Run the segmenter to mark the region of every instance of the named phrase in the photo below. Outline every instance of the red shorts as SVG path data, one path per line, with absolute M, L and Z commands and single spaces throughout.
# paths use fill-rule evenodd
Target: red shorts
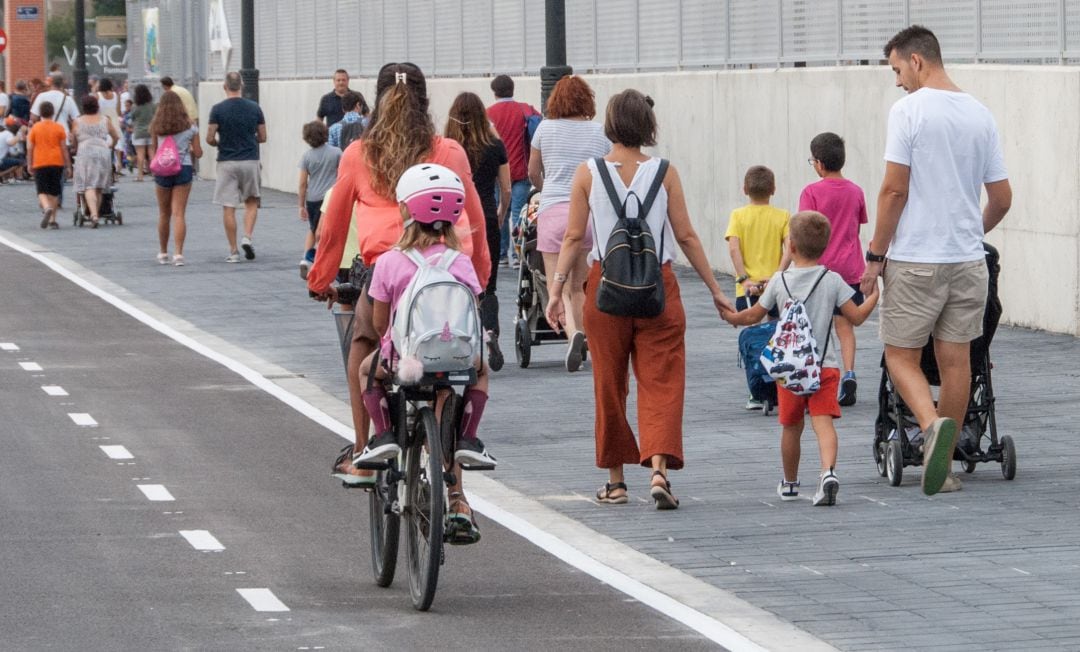
M 840 377 L 840 371 L 836 368 L 827 368 L 822 370 L 820 387 L 818 391 L 808 396 L 797 395 L 777 385 L 778 399 L 778 411 L 779 423 L 784 426 L 796 425 L 803 421 L 805 413 L 809 411 L 810 417 L 827 415 L 836 418 L 841 418 L 841 412 L 838 400 L 838 392 Z

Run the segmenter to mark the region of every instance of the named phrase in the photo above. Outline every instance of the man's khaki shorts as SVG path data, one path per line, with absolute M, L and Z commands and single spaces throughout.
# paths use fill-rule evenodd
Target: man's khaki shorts
M 217 163 L 217 176 L 213 200 L 217 204 L 233 208 L 243 206 L 247 199 L 260 197 L 260 164 L 258 160 L 242 160 L 240 161 L 221 161 Z
M 905 348 L 923 348 L 932 333 L 936 340 L 955 343 L 967 343 L 981 336 L 987 296 L 989 273 L 984 260 L 956 263 L 915 263 L 890 260 L 885 264 L 880 320 L 880 337 L 885 344 Z

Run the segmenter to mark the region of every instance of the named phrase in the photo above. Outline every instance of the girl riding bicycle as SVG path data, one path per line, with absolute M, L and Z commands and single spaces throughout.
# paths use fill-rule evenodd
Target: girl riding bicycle
M 371 418 L 375 434 L 354 461 L 358 463 L 375 462 L 396 458 L 401 451 L 392 424 L 384 381 L 393 369 L 401 380 L 417 381 L 423 372 L 422 363 L 414 358 L 399 359 L 392 340 L 390 326 L 399 302 L 420 268 L 409 255 L 415 251 L 433 264 L 438 262 L 448 250 L 460 251 L 460 244 L 453 228 L 461 215 L 465 200 L 465 187 L 454 172 L 438 164 L 421 164 L 408 168 L 395 186 L 400 213 L 405 225 L 402 235 L 396 246 L 379 257 L 372 273 L 367 291 L 371 300 L 374 326 L 382 334 L 380 349 L 368 355 L 360 365 L 360 381 L 364 388 L 363 403 Z M 486 451 L 476 432 L 487 400 L 488 378 L 480 349 L 474 362 L 477 373 L 477 383 L 466 387 L 463 396 L 463 409 L 454 459 L 456 463 L 494 465 L 495 461 Z M 456 482 L 450 489 L 449 519 L 458 521 L 460 534 L 456 543 L 473 543 L 480 539 L 474 518 L 461 489 L 460 472 L 456 472 Z M 446 270 L 477 296 L 483 291 L 472 262 L 465 255 L 456 255 Z

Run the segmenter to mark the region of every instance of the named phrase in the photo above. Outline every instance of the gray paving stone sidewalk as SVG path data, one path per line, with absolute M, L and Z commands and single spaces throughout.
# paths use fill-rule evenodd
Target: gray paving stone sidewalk
M 682 509 L 660 514 L 647 503 L 648 472 L 629 468 L 630 505 L 600 506 L 589 499 L 606 474 L 594 467 L 590 373 L 567 374 L 562 367 L 563 347 L 550 344 L 533 349 L 533 364 L 525 371 L 514 364 L 512 345 L 513 279 L 499 279 L 506 367 L 494 376 L 483 436 L 501 463 L 494 477 L 561 512 L 662 561 L 731 592 L 845 650 L 1080 649 L 1080 513 L 1077 508 L 1080 456 L 1077 440 L 1080 386 L 1068 363 L 1080 357 L 1080 343 L 1073 337 L 1009 328 L 999 330 L 992 352 L 1000 432 L 1016 438 L 1019 468 L 1015 481 L 1004 481 L 997 465 L 980 465 L 960 493 L 925 498 L 918 490 L 919 470 L 908 467 L 903 486 L 893 489 L 875 472 L 871 450 L 880 349 L 873 320 L 859 330 L 860 401 L 839 422 L 841 491 L 835 508 L 812 508 L 808 500 L 781 504 L 774 491 L 780 472 L 776 420 L 745 411 L 744 373 L 736 365 L 736 330 L 719 322 L 699 280 L 680 271 L 687 316 L 688 378 L 685 417 L 686 470 L 671 475 Z M 212 183 L 196 182 L 188 215 L 187 267 L 156 265 L 156 211 L 151 184 L 123 180 L 117 198 L 126 224 L 94 231 L 71 228 L 69 210 L 59 231 L 39 231 L 32 185 L 0 186 L 0 228 L 61 254 L 206 331 L 306 378 L 343 399 L 345 394 L 334 326 L 327 311 L 309 300 L 297 272 L 305 226 L 297 220 L 294 195 L 267 191 L 255 236 L 257 261 L 228 265 L 219 208 L 210 203 Z M 806 433 L 803 466 L 804 496 L 812 494 L 818 456 L 813 436 Z M 312 445 L 325 446 L 328 464 L 339 442 L 319 434 Z M 320 467 L 297 472 L 327 473 Z M 1004 274 L 1014 273 L 1004 259 Z

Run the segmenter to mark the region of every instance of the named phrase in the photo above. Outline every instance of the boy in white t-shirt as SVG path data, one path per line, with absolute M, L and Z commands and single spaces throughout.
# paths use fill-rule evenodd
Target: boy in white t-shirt
M 821 460 L 821 471 L 818 488 L 813 500 L 814 505 L 834 505 L 839 486 L 835 470 L 838 444 L 833 419 L 841 417 L 837 394 L 840 372 L 831 330 L 834 307 L 856 327 L 864 322 L 876 306 L 879 294 L 875 285 L 858 307 L 852 299 L 854 291 L 840 275 L 820 265 L 819 260 L 829 243 L 830 223 L 824 215 L 815 211 L 802 211 L 790 217 L 788 251 L 792 262 L 791 269 L 774 273 L 756 304 L 741 311 L 724 313 L 722 318 L 734 325 L 751 325 L 759 323 L 773 307 L 780 307 L 790 298 L 803 301 L 819 351 L 815 351 L 822 365 L 820 390 L 808 396 L 798 395 L 778 385 L 778 414 L 782 430 L 781 449 L 784 475 L 777 490 L 782 501 L 797 500 L 799 487 L 798 472 L 801 454 L 801 436 L 805 425 L 804 414 L 809 412 L 813 429 L 817 436 Z

